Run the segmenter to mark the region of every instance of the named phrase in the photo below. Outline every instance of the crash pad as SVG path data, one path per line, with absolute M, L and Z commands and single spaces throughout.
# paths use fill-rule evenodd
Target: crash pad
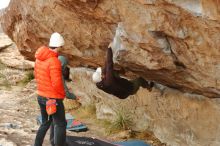
M 119 142 L 113 143 L 121 146 L 150 146 L 150 145 L 145 143 L 144 141 L 138 140 L 129 140 L 131 141 Z
M 140 140 L 133 140 L 122 142 L 117 142 L 113 143 L 103 140 L 95 138 L 89 137 L 84 137 L 72 136 L 68 136 L 66 137 L 66 141 L 68 145 L 69 146 L 149 146 L 151 145 L 147 144 Z
M 94 138 L 88 137 L 82 137 L 72 136 L 68 136 L 66 137 L 66 141 L 68 145 L 69 146 L 118 146 L 118 145 L 110 143 L 111 142 L 106 142 L 106 141 Z

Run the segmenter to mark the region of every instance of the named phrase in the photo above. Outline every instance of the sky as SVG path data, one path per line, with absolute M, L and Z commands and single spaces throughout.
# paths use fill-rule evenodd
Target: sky
M 0 0 L 0 9 L 7 7 L 10 1 L 11 0 Z

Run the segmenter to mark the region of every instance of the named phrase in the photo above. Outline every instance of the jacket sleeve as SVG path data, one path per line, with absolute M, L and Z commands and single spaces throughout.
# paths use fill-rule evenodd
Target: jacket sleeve
M 106 73 L 105 74 L 106 82 L 109 83 L 113 80 L 113 71 L 114 73 L 113 68 L 113 58 L 112 60 L 113 56 L 112 49 L 110 48 L 108 48 L 107 52 L 107 56 L 105 66 Z
M 64 77 L 62 77 L 63 82 L 66 96 L 66 98 L 71 99 L 76 99 L 76 97 L 73 93 L 69 92 L 69 90 L 66 84 Z
M 54 89 L 55 90 L 62 95 L 66 96 L 65 95 L 64 87 L 63 83 L 62 78 L 62 70 L 60 61 L 56 58 L 53 59 L 52 58 L 49 66 L 49 68 L 50 74 L 52 86 Z

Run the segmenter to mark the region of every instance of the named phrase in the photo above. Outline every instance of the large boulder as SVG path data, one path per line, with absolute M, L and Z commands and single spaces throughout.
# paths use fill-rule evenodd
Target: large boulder
M 2 28 L 17 45 L 21 52 L 27 59 L 34 60 L 34 54 L 37 48 L 44 44 L 47 44 L 51 33 L 55 31 L 60 32 L 65 38 L 66 44 L 62 53 L 69 57 L 71 66 L 78 66 L 95 67 L 104 65 L 105 50 L 109 43 L 114 39 L 115 43 L 114 54 L 114 59 L 120 69 L 126 70 L 127 76 L 137 75 L 183 91 L 201 94 L 211 97 L 220 97 L 220 53 L 219 49 L 220 31 L 218 0 L 200 0 L 191 1 L 187 0 L 157 0 L 159 1 L 151 0 L 146 1 L 142 0 L 116 0 L 112 1 L 104 0 L 53 0 L 47 1 L 31 0 L 12 0 L 9 6 L 5 11 L 2 17 Z
M 2 23 L 3 29 L 16 43 L 23 55 L 30 60 L 34 60 L 34 54 L 37 48 L 43 44 L 47 44 L 51 33 L 56 31 L 62 34 L 65 38 L 66 44 L 62 53 L 69 57 L 71 66 L 78 66 L 95 67 L 104 65 L 105 51 L 109 43 L 114 39 L 114 60 L 118 66 L 127 72 L 131 72 L 128 76 L 134 75 L 143 77 L 182 91 L 200 94 L 210 97 L 220 97 L 220 53 L 219 48 L 220 38 L 219 9 L 218 0 L 207 1 L 209 0 L 195 1 L 191 5 L 190 1 L 156 0 L 116 0 L 112 1 L 106 0 L 52 0 L 48 1 L 36 0 L 19 0 L 12 0 L 9 6 L 2 17 Z

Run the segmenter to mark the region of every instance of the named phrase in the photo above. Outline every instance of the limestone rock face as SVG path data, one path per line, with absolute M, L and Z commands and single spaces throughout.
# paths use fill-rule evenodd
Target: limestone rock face
M 203 13 L 203 14 L 211 19 L 216 20 L 218 20 L 219 22 L 220 18 L 220 1 L 218 0 L 200 0 L 202 1 Z
M 43 44 L 47 44 L 51 33 L 55 31 L 60 33 L 64 36 L 66 43 L 62 53 L 68 57 L 72 66 L 80 66 L 93 67 L 102 66 L 105 58 L 105 51 L 109 43 L 114 40 L 114 60 L 118 67 L 137 76 L 141 76 L 147 79 L 184 91 L 201 94 L 210 97 L 220 97 L 220 50 L 219 46 L 220 40 L 219 0 L 197 0 L 193 1 L 185 0 L 110 0 L 52 0 L 48 1 L 38 0 L 12 0 L 9 7 L 4 13 L 2 20 L 3 29 L 16 43 L 19 48 L 21 53 L 29 59 L 34 61 L 34 54 L 37 48 Z
M 26 60 L 24 58 L 20 53 L 17 48 L 16 46 L 8 36 L 3 33 L 0 33 L 0 63 L 3 64 L 8 67 L 16 69 L 25 70 L 30 70 L 34 68 L 34 62 Z

